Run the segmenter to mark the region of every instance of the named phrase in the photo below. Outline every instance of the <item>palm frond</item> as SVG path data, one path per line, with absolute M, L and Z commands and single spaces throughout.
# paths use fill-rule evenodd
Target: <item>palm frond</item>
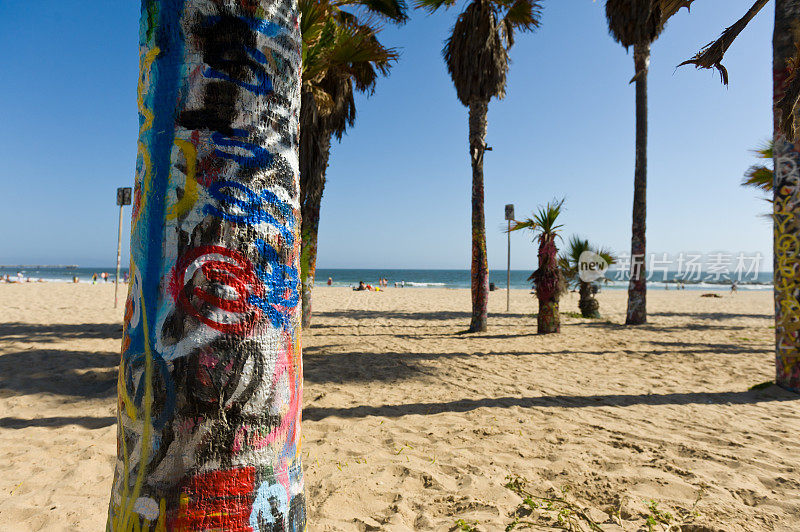
M 397 23 L 404 23 L 408 20 L 407 11 L 407 5 L 405 0 L 336 0 L 336 6 L 358 6 L 364 9 L 370 14 L 379 16 Z
M 456 0 L 414 0 L 413 4 L 415 8 L 423 9 L 431 13 L 432 13 L 443 7 L 446 8 L 452 7 L 456 2 Z
M 704 47 L 692 58 L 677 65 L 682 66 L 689 64 L 693 64 L 696 68 L 709 69 L 714 68 L 718 70 L 722 83 L 728 85 L 728 73 L 726 68 L 721 64 L 725 54 L 734 41 L 747 25 L 766 4 L 770 0 L 756 0 L 746 14 L 731 26 L 725 29 L 718 39 L 708 44 Z
M 774 173 L 773 170 L 763 165 L 752 165 L 745 173 L 740 186 L 753 187 L 765 192 L 771 192 L 773 188 Z
M 751 151 L 759 158 L 772 160 L 774 157 L 774 139 L 769 139 L 759 148 Z
M 666 21 L 678 12 L 681 8 L 685 8 L 689 11 L 694 0 L 656 0 L 659 4 L 663 19 Z
M 555 234 L 564 225 L 556 224 L 557 219 L 561 213 L 565 199 L 554 200 L 544 206 L 540 206 L 533 217 L 542 233 L 547 234 Z
M 508 231 L 515 231 L 527 229 L 534 231 L 538 228 L 537 222 L 530 218 L 519 221 L 514 221 L 511 227 Z

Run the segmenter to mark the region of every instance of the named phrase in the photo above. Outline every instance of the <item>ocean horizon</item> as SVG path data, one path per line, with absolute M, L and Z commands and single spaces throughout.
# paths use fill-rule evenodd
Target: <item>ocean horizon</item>
M 470 270 L 441 269 L 370 268 L 366 269 L 343 268 L 318 268 L 316 272 L 316 286 L 325 286 L 330 276 L 333 286 L 340 287 L 356 286 L 360 281 L 375 285 L 381 277 L 388 279 L 390 287 L 402 283 L 407 287 L 417 287 L 462 289 L 470 287 Z M 19 272 L 25 279 L 61 282 L 71 282 L 75 276 L 79 281 L 90 284 L 93 274 L 109 273 L 108 282 L 113 282 L 115 277 L 115 266 L 41 265 L 0 265 L 0 277 L 16 278 Z M 649 289 L 660 289 L 675 288 L 676 283 L 683 282 L 686 290 L 729 290 L 731 285 L 730 276 L 694 275 L 685 279 L 676 271 L 659 272 L 648 281 Z M 758 274 L 743 275 L 737 286 L 746 290 L 772 290 L 773 272 L 758 272 Z M 531 289 L 531 283 L 528 279 L 532 270 L 511 270 L 511 289 Z M 615 290 L 627 290 L 628 283 L 618 270 L 612 270 L 607 273 L 609 280 L 600 287 Z M 506 288 L 506 270 L 489 270 L 489 280 L 498 290 Z M 128 272 L 128 267 L 120 269 L 120 276 L 124 279 Z

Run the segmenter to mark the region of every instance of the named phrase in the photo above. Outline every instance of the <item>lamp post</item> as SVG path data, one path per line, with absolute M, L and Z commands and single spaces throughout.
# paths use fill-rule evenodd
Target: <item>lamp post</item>
M 507 221 L 508 226 L 507 235 L 508 239 L 507 250 L 507 312 L 510 312 L 510 260 L 511 256 L 510 245 L 510 241 L 511 223 L 514 219 L 514 204 L 507 204 L 505 207 L 505 218 Z
M 116 260 L 115 290 L 114 295 L 114 306 L 116 309 L 118 302 L 118 285 L 120 273 L 121 251 L 122 226 L 123 216 L 123 206 L 131 204 L 131 199 L 132 187 L 121 187 L 117 189 L 116 203 L 119 207 L 118 234 L 118 240 Z

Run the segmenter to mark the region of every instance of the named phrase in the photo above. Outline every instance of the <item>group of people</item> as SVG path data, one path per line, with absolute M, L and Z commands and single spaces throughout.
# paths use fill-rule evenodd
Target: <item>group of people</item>
M 99 278 L 104 282 L 108 282 L 109 276 L 110 275 L 106 272 L 102 272 L 99 274 Z M 92 280 L 92 284 L 96 284 L 98 281 L 98 275 L 97 273 L 93 273 L 91 280 Z M 74 279 L 76 279 L 75 277 L 73 280 L 75 283 Z
M 28 283 L 36 281 L 37 282 L 45 282 L 44 279 L 39 279 L 37 280 L 30 277 L 25 277 L 22 272 L 17 272 L 16 276 L 12 277 L 8 274 L 5 275 L 2 280 L 6 283 L 23 283 L 27 282 Z
M 353 287 L 353 291 L 381 291 L 382 288 L 388 287 L 389 282 L 387 278 L 383 277 L 380 277 L 377 286 L 372 286 L 371 284 L 367 284 L 363 281 L 359 281 L 358 285 Z M 393 282 L 395 287 L 405 287 L 405 280 L 397 282 Z M 332 286 L 333 282 L 332 277 L 328 277 L 327 282 L 327 286 Z

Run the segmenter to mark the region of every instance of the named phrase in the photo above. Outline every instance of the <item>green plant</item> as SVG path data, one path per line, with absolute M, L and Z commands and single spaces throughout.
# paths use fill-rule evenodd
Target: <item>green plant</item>
M 518 495 L 522 498 L 522 502 L 514 512 L 514 520 L 504 529 L 508 532 L 521 525 L 532 527 L 540 527 L 542 523 L 536 523 L 526 518 L 538 512 L 543 512 L 554 518 L 562 529 L 573 531 L 583 530 L 581 523 L 586 523 L 591 531 L 602 532 L 602 528 L 587 514 L 586 510 L 566 499 L 570 487 L 566 486 L 561 488 L 561 496 L 551 497 L 536 496 L 526 490 L 527 480 L 523 477 L 510 475 L 506 477 L 507 482 L 504 486 Z
M 665 524 L 669 528 L 673 518 L 671 514 L 663 511 L 658 508 L 658 503 L 652 499 L 646 502 L 650 513 L 646 519 L 646 523 L 650 532 L 652 532 L 659 523 Z
M 594 297 L 598 282 L 607 282 L 606 278 L 602 277 L 596 281 L 588 282 L 581 279 L 580 272 L 581 265 L 580 258 L 584 253 L 589 252 L 596 254 L 609 265 L 616 263 L 616 258 L 611 251 L 591 244 L 587 239 L 574 235 L 570 237 L 566 251 L 562 253 L 558 260 L 559 267 L 568 286 L 579 288 L 580 297 L 579 304 L 582 317 L 587 318 L 599 318 L 599 304 Z
M 462 519 L 456 519 L 454 529 L 459 530 L 466 532 L 478 532 L 478 529 L 476 527 Z M 478 525 L 477 520 L 473 525 Z

